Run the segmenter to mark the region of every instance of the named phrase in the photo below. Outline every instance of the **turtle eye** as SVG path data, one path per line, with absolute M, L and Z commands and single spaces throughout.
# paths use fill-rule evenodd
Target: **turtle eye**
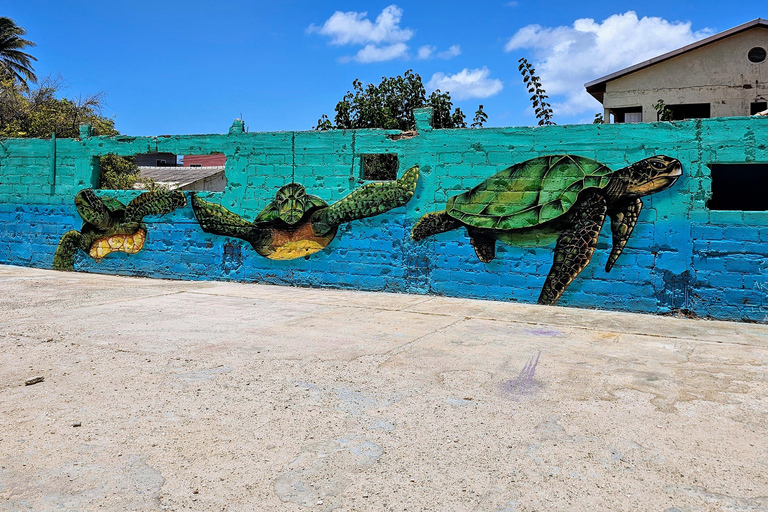
M 652 161 L 651 164 L 655 169 L 661 170 L 665 168 L 666 166 L 662 163 L 658 161 Z

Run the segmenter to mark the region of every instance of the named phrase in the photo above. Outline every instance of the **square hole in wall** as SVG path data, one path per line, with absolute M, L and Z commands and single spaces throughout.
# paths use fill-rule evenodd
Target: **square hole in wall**
M 186 191 L 206 191 L 219 192 L 225 190 L 227 183 L 225 172 L 226 156 L 219 153 L 200 155 L 178 155 L 170 153 L 156 153 L 152 154 L 138 154 L 129 156 L 105 155 L 98 159 L 99 189 L 147 189 L 162 188 Z
M 365 154 L 361 155 L 361 172 L 363 180 L 374 180 L 378 181 L 397 180 L 398 162 L 398 158 L 397 154 L 386 153 L 384 154 Z
M 707 207 L 711 210 L 754 211 L 767 211 L 768 207 L 768 163 L 754 164 L 710 164 L 712 183 L 712 197 L 707 203 Z

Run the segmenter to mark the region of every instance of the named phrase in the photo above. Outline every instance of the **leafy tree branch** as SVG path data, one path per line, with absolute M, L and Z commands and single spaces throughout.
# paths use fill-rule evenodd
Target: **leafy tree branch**
M 523 78 L 523 81 L 527 88 L 529 94 L 531 94 L 530 98 L 539 126 L 552 125 L 557 124 L 552 121 L 553 117 L 553 111 L 550 104 L 546 101 L 548 97 L 541 84 L 540 78 L 536 75 L 535 68 L 524 58 L 520 58 L 518 62 L 520 63 L 518 69 Z
M 402 76 L 390 77 L 382 77 L 381 83 L 364 85 L 360 80 L 354 80 L 351 88 L 336 105 L 333 123 L 324 113 L 318 120 L 314 130 L 377 128 L 396 129 L 406 131 L 415 129 L 414 109 L 428 107 L 433 108 L 433 128 L 467 128 L 466 116 L 458 106 L 454 108 L 450 93 L 437 90 L 431 93 L 428 97 L 420 75 L 408 69 Z M 482 123 L 487 122 L 487 115 L 483 112 L 484 117 Z

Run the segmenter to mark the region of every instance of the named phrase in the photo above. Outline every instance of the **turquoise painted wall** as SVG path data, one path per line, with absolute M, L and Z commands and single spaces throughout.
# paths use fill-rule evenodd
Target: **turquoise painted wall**
M 610 249 L 610 229 L 605 225 L 593 261 L 565 292 L 558 305 L 656 313 L 687 310 L 701 317 L 768 322 L 768 212 L 710 211 L 705 204 L 711 193 L 710 163 L 768 163 L 768 118 L 722 118 L 670 123 L 431 130 L 422 111 L 416 137 L 396 139 L 398 132 L 382 130 L 248 133 L 147 137 L 84 137 L 53 141 L 13 139 L 0 141 L 0 253 L 2 263 L 50 268 L 60 235 L 83 224 L 72 202 L 77 191 L 98 184 L 98 157 L 112 152 L 121 155 L 161 152 L 180 154 L 225 153 L 228 185 L 224 192 L 199 194 L 251 220 L 270 202 L 278 188 L 294 179 L 331 204 L 361 185 L 360 155 L 366 153 L 398 153 L 401 173 L 418 163 L 422 173 L 414 198 L 406 205 L 376 217 L 344 224 L 330 246 L 306 260 L 272 261 L 259 256 L 245 241 L 203 233 L 189 206 L 162 217 L 145 217 L 149 232 L 145 248 L 137 255 L 111 254 L 99 264 L 80 252 L 76 259 L 76 271 L 189 279 L 214 279 L 446 295 L 508 301 L 535 302 L 550 267 L 553 247 L 514 247 L 497 244 L 497 258 L 487 265 L 478 261 L 464 230 L 441 234 L 418 243 L 409 238 L 410 228 L 422 214 L 443 208 L 447 199 L 472 187 L 504 167 L 541 155 L 567 153 L 596 159 L 616 169 L 657 153 L 680 159 L 685 174 L 672 188 L 646 198 L 637 228 L 612 272 L 603 271 Z M 138 195 L 139 191 L 100 191 L 125 202 Z

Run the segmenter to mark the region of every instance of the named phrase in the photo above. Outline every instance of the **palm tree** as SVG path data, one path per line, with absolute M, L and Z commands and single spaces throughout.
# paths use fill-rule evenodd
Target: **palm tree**
M 28 90 L 28 82 L 36 83 L 37 79 L 30 61 L 36 61 L 36 58 L 22 51 L 26 46 L 35 47 L 35 43 L 22 38 L 26 33 L 25 29 L 19 26 L 11 19 L 7 17 L 0 17 L 0 78 L 18 81 L 24 90 Z

